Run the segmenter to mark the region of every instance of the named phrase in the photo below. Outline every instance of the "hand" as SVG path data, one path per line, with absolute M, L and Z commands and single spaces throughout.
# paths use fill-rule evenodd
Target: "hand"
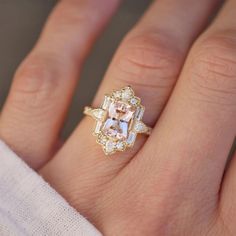
M 122 42 L 96 95 L 93 106 L 98 107 L 106 93 L 130 84 L 141 98 L 146 108 L 144 121 L 155 129 L 148 139 L 140 138 L 133 149 L 107 158 L 91 134 L 94 120 L 84 118 L 67 141 L 59 146 L 59 135 L 75 86 L 77 76 L 96 37 L 110 17 L 118 4 L 118 0 L 65 0 L 60 2 L 52 14 L 40 39 L 36 46 L 17 71 L 11 90 L 0 117 L 0 137 L 14 149 L 26 162 L 36 170 L 81 213 L 85 216 L 106 235 L 223 235 L 236 235 L 236 227 L 234 222 L 236 206 L 236 157 L 233 157 L 226 169 L 227 159 L 235 137 L 236 97 L 236 24 L 235 17 L 236 1 L 229 0 L 206 30 L 209 18 L 217 9 L 219 1 L 213 0 L 165 0 L 155 1 L 140 21 Z

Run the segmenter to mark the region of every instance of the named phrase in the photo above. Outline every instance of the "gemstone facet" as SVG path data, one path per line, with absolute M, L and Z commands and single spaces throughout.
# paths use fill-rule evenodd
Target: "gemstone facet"
M 121 101 L 115 101 L 111 103 L 109 109 L 109 116 L 118 120 L 123 120 L 121 121 L 129 122 L 131 119 L 135 110 L 134 109 L 132 106 L 128 104 Z
M 119 140 L 125 140 L 123 139 L 127 138 L 128 132 L 128 124 L 125 122 L 118 120 L 110 118 L 109 117 L 106 121 L 102 130 L 103 130 L 103 133 L 109 137 L 113 138 L 117 138 Z

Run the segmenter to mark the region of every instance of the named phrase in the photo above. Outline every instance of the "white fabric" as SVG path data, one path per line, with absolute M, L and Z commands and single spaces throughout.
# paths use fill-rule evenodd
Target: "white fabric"
M 7 147 L 4 143 L 0 141 L 0 236 L 11 236 L 15 235 L 20 236 L 36 235 L 45 236 L 43 235 L 55 236 L 59 235 L 66 236 L 100 236 L 101 234 L 83 217 L 75 210 L 35 172 L 31 169 Z

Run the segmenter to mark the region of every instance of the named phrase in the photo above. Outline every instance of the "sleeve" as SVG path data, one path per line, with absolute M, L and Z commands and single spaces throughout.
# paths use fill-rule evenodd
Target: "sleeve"
M 94 226 L 90 223 L 74 209 L 53 189 L 35 172 L 29 167 L 8 148 L 4 143 L 0 141 L 0 235 L 9 236 L 15 235 L 20 236 L 34 235 L 73 236 L 100 236 L 101 234 L 96 230 Z

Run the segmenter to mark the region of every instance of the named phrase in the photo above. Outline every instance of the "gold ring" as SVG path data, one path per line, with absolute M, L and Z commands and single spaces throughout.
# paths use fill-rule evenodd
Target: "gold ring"
M 113 154 L 118 151 L 125 151 L 128 147 L 132 147 L 134 144 L 138 133 L 139 134 L 143 134 L 150 135 L 152 129 L 145 124 L 142 120 L 144 114 L 145 108 L 141 103 L 141 99 L 135 95 L 133 89 L 129 86 L 125 87 L 120 90 L 113 91 L 111 95 L 106 95 L 102 104 L 100 108 L 85 107 L 84 114 L 89 116 L 93 118 L 96 122 L 93 134 L 97 137 L 97 142 L 102 146 L 105 153 L 107 155 Z

